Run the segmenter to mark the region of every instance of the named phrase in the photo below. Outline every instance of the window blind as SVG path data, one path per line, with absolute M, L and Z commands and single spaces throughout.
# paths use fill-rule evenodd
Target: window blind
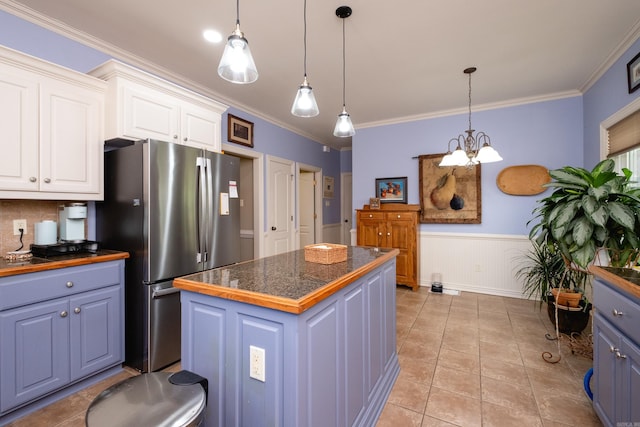
M 640 109 L 632 114 L 613 125 L 608 130 L 608 158 L 617 155 L 635 148 L 640 148 Z

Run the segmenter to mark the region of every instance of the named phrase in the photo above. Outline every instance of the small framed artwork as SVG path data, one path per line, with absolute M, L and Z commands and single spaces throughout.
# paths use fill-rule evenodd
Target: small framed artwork
M 640 86 L 640 52 L 627 64 L 628 88 L 629 93 L 635 92 Z
M 396 177 L 394 178 L 376 178 L 375 183 L 375 187 L 376 197 L 380 199 L 380 203 L 407 203 L 407 177 Z
M 253 147 L 253 123 L 228 113 L 228 141 L 254 148 Z
M 328 176 L 324 176 L 323 179 L 323 198 L 333 198 L 334 196 L 334 177 Z
M 376 197 L 374 198 L 370 198 L 369 207 L 371 209 L 380 209 L 380 199 Z

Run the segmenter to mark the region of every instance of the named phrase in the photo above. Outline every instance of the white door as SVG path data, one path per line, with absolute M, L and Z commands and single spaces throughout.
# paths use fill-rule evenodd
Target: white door
M 343 222 L 342 225 L 342 244 L 351 245 L 351 233 L 353 212 L 352 201 L 352 173 L 343 173 L 341 176 L 341 209 Z
M 267 223 L 266 256 L 274 255 L 290 251 L 295 249 L 294 235 L 293 200 L 293 187 L 294 163 L 288 160 L 268 156 L 267 167 Z
M 300 248 L 304 248 L 304 246 L 316 243 L 315 238 L 316 235 L 315 230 L 315 180 L 313 172 L 301 171 L 299 175 L 300 178 L 299 183 L 299 234 Z

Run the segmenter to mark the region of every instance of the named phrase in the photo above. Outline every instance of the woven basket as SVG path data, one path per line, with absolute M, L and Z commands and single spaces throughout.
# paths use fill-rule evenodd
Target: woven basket
M 322 264 L 332 264 L 346 261 L 347 257 L 347 246 L 338 244 L 324 243 L 317 243 L 319 244 L 308 245 L 304 247 L 305 261 Z

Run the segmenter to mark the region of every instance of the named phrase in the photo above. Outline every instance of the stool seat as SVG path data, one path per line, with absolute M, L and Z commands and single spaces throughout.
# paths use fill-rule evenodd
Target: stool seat
M 206 392 L 200 384 L 177 385 L 170 382 L 170 377 L 175 374 L 168 372 L 154 372 L 140 375 L 126 379 L 110 387 L 99 394 L 92 402 L 87 411 L 85 419 L 87 427 L 121 427 L 130 426 L 177 427 L 196 426 L 200 425 L 204 417 L 206 402 Z

